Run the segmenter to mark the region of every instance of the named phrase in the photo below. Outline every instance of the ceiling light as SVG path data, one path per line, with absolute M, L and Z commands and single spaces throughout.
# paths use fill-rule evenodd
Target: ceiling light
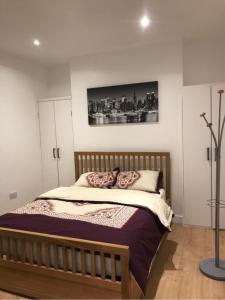
M 140 25 L 144 28 L 148 27 L 150 23 L 150 19 L 146 16 L 143 16 L 140 20 Z
M 34 45 L 36 46 L 40 46 L 40 41 L 38 39 L 34 39 L 33 42 Z

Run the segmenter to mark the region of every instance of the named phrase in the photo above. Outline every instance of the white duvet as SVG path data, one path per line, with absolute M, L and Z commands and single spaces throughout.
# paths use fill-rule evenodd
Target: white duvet
M 86 187 L 71 186 L 69 187 L 60 187 L 49 191 L 39 196 L 38 198 L 63 199 L 61 200 L 77 201 L 81 200 L 83 201 L 102 202 L 119 203 L 119 204 L 143 207 L 148 209 L 156 215 L 157 215 L 162 224 L 170 230 L 171 219 L 172 221 L 173 212 L 170 206 L 157 194 L 155 194 L 137 190 L 108 189 L 105 189 Z

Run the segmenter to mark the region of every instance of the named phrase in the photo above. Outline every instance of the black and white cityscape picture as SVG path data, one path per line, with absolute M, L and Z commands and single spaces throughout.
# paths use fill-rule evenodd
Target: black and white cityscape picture
M 122 123 L 133 123 L 158 122 L 158 81 L 151 82 L 147 82 L 104 87 L 87 89 L 88 105 L 88 113 L 89 125 L 121 124 Z

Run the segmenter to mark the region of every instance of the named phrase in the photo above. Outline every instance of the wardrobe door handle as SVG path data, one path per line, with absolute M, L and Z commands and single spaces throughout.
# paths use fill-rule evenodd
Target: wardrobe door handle
M 56 151 L 55 153 L 56 148 L 53 148 L 53 158 L 56 159 Z
M 211 148 L 207 147 L 207 159 L 209 162 L 210 158 L 210 149 Z
M 60 158 L 60 148 L 57 148 L 57 156 L 59 160 Z

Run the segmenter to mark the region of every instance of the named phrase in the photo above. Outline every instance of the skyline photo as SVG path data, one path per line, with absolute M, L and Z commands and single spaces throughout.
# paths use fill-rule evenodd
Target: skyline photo
M 103 125 L 110 124 L 133 123 L 158 122 L 158 81 L 154 81 L 149 82 L 129 84 L 96 88 L 91 88 L 87 89 L 88 105 L 88 113 L 89 125 Z

